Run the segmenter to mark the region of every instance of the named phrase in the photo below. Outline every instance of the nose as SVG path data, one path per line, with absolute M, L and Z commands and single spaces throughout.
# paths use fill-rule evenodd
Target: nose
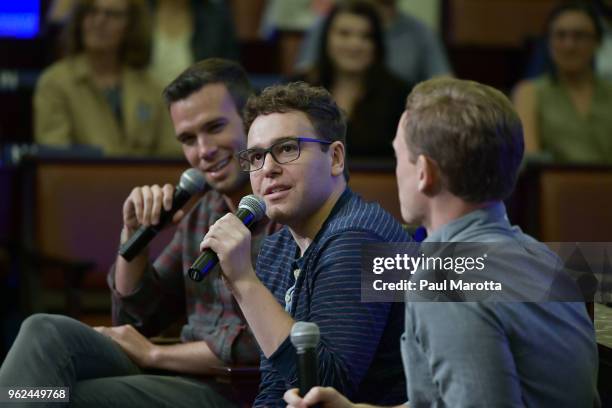
M 93 8 L 90 12 L 89 11 L 92 22 L 93 22 L 97 25 L 104 23 L 107 19 L 107 14 L 105 10 L 97 8 Z
M 365 45 L 366 41 L 360 35 L 356 34 L 351 34 L 353 35 L 348 36 L 346 40 L 346 47 L 353 51 L 357 50 L 361 50 Z
M 576 44 L 576 40 L 573 36 L 569 35 L 565 35 L 560 42 L 563 46 L 573 46 Z
M 263 174 L 265 176 L 270 176 L 276 174 L 280 172 L 281 167 L 272 156 L 271 152 L 266 152 L 264 158 L 263 166 L 260 170 Z
M 361 41 L 359 37 L 356 35 L 352 35 L 347 38 L 346 43 L 347 47 L 349 47 L 352 49 L 354 49 L 360 46 L 361 45 Z
M 203 136 L 198 136 L 198 153 L 200 158 L 206 161 L 209 161 L 214 159 L 218 151 L 218 145 L 212 141 L 208 138 Z

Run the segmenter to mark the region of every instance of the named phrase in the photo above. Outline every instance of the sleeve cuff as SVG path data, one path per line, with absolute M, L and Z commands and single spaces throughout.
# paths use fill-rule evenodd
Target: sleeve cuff
M 292 384 L 298 383 L 297 382 L 296 353 L 295 347 L 292 344 L 289 335 L 277 349 L 268 359 L 272 365 L 283 377 L 286 381 Z
M 125 295 L 118 292 L 116 288 L 115 277 L 115 265 L 113 265 L 107 277 L 107 282 L 111 292 L 111 297 L 113 305 L 113 324 L 123 324 L 127 323 L 134 324 L 141 320 L 142 316 L 147 315 L 150 307 L 157 302 L 151 302 L 151 299 L 158 299 L 160 295 L 155 288 L 152 266 L 148 266 L 144 272 L 141 280 L 136 289 L 129 294 Z
M 113 264 L 107 276 L 107 283 L 110 289 L 113 296 L 114 297 L 121 300 L 131 300 L 138 299 L 141 292 L 143 292 L 143 288 L 145 281 L 151 281 L 151 274 L 150 267 L 147 267 L 143 274 L 142 278 L 139 283 L 137 287 L 130 293 L 126 295 L 119 293 L 116 288 L 116 279 L 115 281 L 116 266 L 117 265 Z
M 237 333 L 229 343 L 230 360 L 231 364 L 242 365 L 258 365 L 260 361 L 260 352 L 261 352 L 252 332 L 250 330 L 247 325 L 239 325 Z

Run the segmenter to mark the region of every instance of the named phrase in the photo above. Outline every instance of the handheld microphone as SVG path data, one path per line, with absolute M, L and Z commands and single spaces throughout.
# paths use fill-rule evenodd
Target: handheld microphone
M 241 199 L 235 215 L 242 221 L 245 226 L 250 227 L 264 217 L 266 209 L 265 202 L 260 198 L 254 195 L 247 195 Z M 201 281 L 214 267 L 219 261 L 218 257 L 212 249 L 206 248 L 188 270 L 188 276 L 193 280 L 197 282 Z
M 194 194 L 202 192 L 207 189 L 207 185 L 203 175 L 199 170 L 192 168 L 183 172 L 180 179 L 179 184 L 176 188 L 173 196 L 172 207 L 168 212 L 162 209 L 158 225 L 142 226 L 120 247 L 119 253 L 125 260 L 129 262 L 145 248 L 149 243 L 163 228 L 172 218 L 177 211 L 184 206 L 187 202 Z
M 318 370 L 318 365 L 316 348 L 320 339 L 320 332 L 317 324 L 309 322 L 296 322 L 291 329 L 290 339 L 297 351 L 298 367 L 299 395 L 303 397 L 312 388 L 319 385 Z

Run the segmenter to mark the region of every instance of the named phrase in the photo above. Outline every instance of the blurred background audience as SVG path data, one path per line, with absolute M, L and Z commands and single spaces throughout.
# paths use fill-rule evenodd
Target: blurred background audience
M 239 59 L 239 46 L 230 9 L 227 2 L 223 0 L 145 0 L 149 7 L 151 15 L 152 33 L 152 57 L 150 69 L 153 76 L 162 86 L 169 83 L 193 62 L 212 57 L 217 57 L 235 60 Z M 47 32 L 53 35 L 65 25 L 77 0 L 52 0 L 47 17 Z
M 409 84 L 415 84 L 435 76 L 450 74 L 451 70 L 442 43 L 435 33 L 423 22 L 399 9 L 398 0 L 377 0 L 373 1 L 377 7 L 381 18 L 384 31 L 384 43 L 387 50 L 385 61 L 390 70 Z M 323 32 L 324 18 L 314 23 L 313 27 L 308 31 L 302 45 L 296 65 L 296 70 L 305 71 L 314 66 L 319 54 L 319 46 Z
M 151 71 L 160 84 L 165 85 L 171 82 L 175 78 L 186 68 L 194 62 L 211 57 L 218 57 L 235 60 L 239 60 L 239 48 L 231 15 L 226 2 L 218 0 L 149 0 L 153 10 L 153 51 Z
M 365 157 L 370 158 L 393 157 L 391 142 L 395 134 L 396 124 L 404 109 L 405 100 L 413 84 L 408 84 L 389 71 L 384 62 L 386 53 L 381 20 L 374 3 L 366 0 L 355 0 L 351 1 L 341 1 L 331 10 L 322 27 L 316 62 L 306 73 L 293 77 L 292 80 L 301 80 L 328 88 L 338 104 L 348 117 L 347 140 L 348 157 Z
M 551 60 L 548 72 L 535 79 L 522 82 L 517 86 L 514 97 L 516 107 L 523 122 L 526 146 L 526 152 L 531 155 L 540 154 L 555 162 L 612 163 L 612 84 L 600 77 L 595 71 L 595 53 L 602 40 L 602 27 L 594 9 L 583 3 L 563 4 L 551 12 L 546 28 Z
M 34 96 L 34 112 L 35 140 L 40 144 L 58 146 L 89 146 L 101 149 L 104 155 L 114 156 L 137 155 L 179 155 L 181 150 L 168 142 L 172 131 L 166 110 L 160 98 L 161 88 L 145 71 L 149 63 L 151 54 L 151 29 L 148 9 L 144 0 L 78 0 L 64 29 L 65 56 L 45 70 L 38 81 Z
M 607 80 L 612 80 L 612 0 L 592 0 L 590 5 L 596 13 L 601 25 L 602 35 L 600 42 L 595 54 L 595 72 Z M 551 63 L 550 51 L 548 37 L 545 32 L 545 35 L 534 38 L 528 40 L 529 48 L 531 48 L 531 54 L 525 68 L 525 76 L 528 78 L 536 77 L 544 73 L 549 67 Z M 583 3 L 587 4 L 590 2 L 584 1 Z

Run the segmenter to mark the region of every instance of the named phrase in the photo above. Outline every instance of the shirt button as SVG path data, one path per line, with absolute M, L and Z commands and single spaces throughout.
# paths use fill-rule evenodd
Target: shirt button
M 295 279 L 297 280 L 300 274 L 301 270 L 300 269 L 296 269 L 293 271 Z
M 292 297 L 288 294 L 286 294 L 285 298 L 285 302 L 288 303 L 290 302 L 291 298 Z

